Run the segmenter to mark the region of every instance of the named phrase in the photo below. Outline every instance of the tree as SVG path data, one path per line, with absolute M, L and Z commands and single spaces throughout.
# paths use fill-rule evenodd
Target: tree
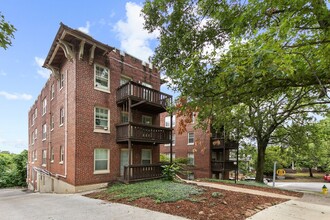
M 273 137 L 273 133 L 279 126 L 300 115 L 305 115 L 309 112 L 321 112 L 326 110 L 321 104 L 330 103 L 327 91 L 330 83 L 329 63 L 330 47 L 329 28 L 330 23 L 329 10 L 323 1 L 305 1 L 301 0 L 292 2 L 260 1 L 253 0 L 246 4 L 239 1 L 217 1 L 213 0 L 197 1 L 187 1 L 156 0 L 146 1 L 143 11 L 145 18 L 145 27 L 150 31 L 158 30 L 160 34 L 160 44 L 157 48 L 153 61 L 173 82 L 172 88 L 177 91 L 189 101 L 184 104 L 198 109 L 200 121 L 210 121 L 218 126 L 225 124 L 234 131 L 240 129 L 256 139 L 258 148 L 257 174 L 256 180 L 262 183 L 266 148 Z M 224 52 L 225 42 L 231 46 Z
M 14 33 L 16 30 L 16 28 L 11 24 L 5 21 L 5 17 L 0 13 L 0 47 L 7 49 L 7 47 L 12 45 L 11 39 L 14 38 Z

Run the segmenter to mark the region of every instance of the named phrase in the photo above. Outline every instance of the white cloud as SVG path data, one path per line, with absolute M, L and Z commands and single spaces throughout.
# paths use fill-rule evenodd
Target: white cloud
M 26 150 L 28 145 L 26 140 L 18 139 L 13 141 L 7 140 L 3 138 L 0 137 L 0 151 L 9 151 L 11 153 L 21 153 L 25 148 Z
M 7 99 L 10 100 L 30 100 L 32 99 L 32 95 L 24 93 L 21 94 L 17 93 L 9 93 L 4 91 L 0 91 L 0 96 L 2 96 Z
M 90 22 L 88 21 L 87 20 L 86 25 L 85 27 L 79 27 L 78 30 L 86 34 L 90 34 Z
M 38 67 L 37 72 L 41 77 L 48 79 L 50 75 L 50 71 L 47 69 L 42 67 L 44 63 L 45 59 L 44 58 L 36 57 L 35 58 L 35 63 L 36 63 Z
M 143 28 L 144 19 L 141 15 L 141 11 L 142 7 L 141 6 L 131 2 L 127 2 L 125 7 L 126 9 L 126 21 L 120 20 L 115 24 L 114 29 L 118 34 L 118 36 L 121 42 L 121 49 L 134 56 L 145 61 L 148 61 L 148 59 L 153 53 L 153 52 L 149 45 L 150 41 L 155 39 L 159 36 L 159 32 L 148 33 L 148 31 Z
M 0 72 L 0 76 L 6 76 L 8 74 L 2 70 Z

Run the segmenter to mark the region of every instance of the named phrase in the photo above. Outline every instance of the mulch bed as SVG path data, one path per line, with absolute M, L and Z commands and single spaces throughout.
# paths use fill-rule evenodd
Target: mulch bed
M 248 194 L 205 187 L 201 187 L 205 190 L 203 194 L 192 196 L 190 200 L 181 200 L 176 202 L 158 203 L 150 198 L 141 198 L 134 201 L 130 201 L 126 199 L 112 199 L 110 195 L 104 191 L 91 193 L 86 196 L 112 202 L 121 203 L 147 209 L 170 214 L 184 217 L 190 219 L 224 219 L 228 220 L 237 219 L 245 219 L 266 208 L 289 200 Z M 238 185 L 238 187 L 241 187 L 254 189 L 281 194 L 293 196 L 298 196 L 295 192 L 286 191 L 277 189 Z

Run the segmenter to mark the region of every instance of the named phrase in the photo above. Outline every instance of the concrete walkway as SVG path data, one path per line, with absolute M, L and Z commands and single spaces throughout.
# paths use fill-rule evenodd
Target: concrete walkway
M 185 182 L 195 184 L 199 186 L 202 186 L 214 188 L 225 190 L 238 192 L 256 195 L 260 195 L 269 197 L 287 199 L 291 199 L 289 200 L 295 199 L 299 199 L 299 197 L 295 197 L 291 196 L 283 195 L 272 193 L 256 190 L 249 189 L 240 187 L 231 186 L 214 183 L 209 182 L 205 182 L 193 181 L 186 180 Z

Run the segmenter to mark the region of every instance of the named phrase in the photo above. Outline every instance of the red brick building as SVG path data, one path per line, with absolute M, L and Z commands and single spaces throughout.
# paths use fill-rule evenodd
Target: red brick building
M 174 114 L 172 117 L 173 132 L 172 147 L 172 156 L 174 161 L 177 158 L 188 158 L 187 175 L 183 177 L 188 179 L 201 178 L 206 178 L 229 179 L 229 173 L 235 171 L 237 167 L 236 158 L 236 151 L 239 143 L 225 139 L 224 132 L 217 132 L 209 128 L 207 132 L 202 130 L 201 128 L 195 128 L 196 123 L 194 114 L 190 120 L 186 120 L 182 117 L 177 119 Z M 164 112 L 161 116 L 161 126 L 170 127 L 170 115 Z M 179 135 L 178 120 L 190 121 L 192 122 L 186 124 L 186 131 Z M 163 144 L 160 148 L 160 152 L 170 158 L 171 149 L 170 151 L 170 144 Z
M 159 127 L 160 119 L 159 114 L 166 111 L 166 104 L 171 101 L 171 96 L 159 92 L 161 82 L 159 73 L 152 66 L 125 53 L 95 40 L 90 36 L 61 24 L 50 49 L 44 64 L 52 73 L 29 112 L 29 145 L 28 184 L 31 189 L 42 192 L 76 192 L 106 186 L 109 182 L 120 179 L 128 182 L 141 179 L 158 177 L 161 175 L 159 161 L 159 144 L 169 143 L 171 134 L 171 128 Z

